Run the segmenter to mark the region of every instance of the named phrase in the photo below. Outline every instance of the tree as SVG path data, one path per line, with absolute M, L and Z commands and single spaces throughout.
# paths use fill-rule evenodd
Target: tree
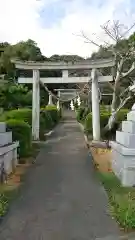
M 1 107 L 7 110 L 10 109 L 14 109 L 19 107 L 30 106 L 31 106 L 32 102 L 32 91 L 29 91 L 27 87 L 22 85 L 10 83 L 8 84 L 4 84 L 6 85 L 1 86 L 0 91 L 0 107 Z
M 115 59 L 115 67 L 113 70 L 113 84 L 110 85 L 113 91 L 111 107 L 111 115 L 109 119 L 108 123 L 106 127 L 106 130 L 110 130 L 113 126 L 114 123 L 116 119 L 116 116 L 118 112 L 133 96 L 129 88 L 132 83 L 133 79 L 133 75 L 135 68 L 135 33 L 131 35 L 128 39 L 126 37 L 133 28 L 135 24 L 134 24 L 129 28 L 128 29 L 122 24 L 118 21 L 108 21 L 108 22 L 101 26 L 101 28 L 106 36 L 110 38 L 112 43 L 108 41 L 103 40 L 103 44 L 102 46 L 100 45 L 96 42 L 91 39 L 89 39 L 82 31 L 82 36 L 87 42 L 95 45 L 98 46 L 99 50 L 97 53 L 92 53 L 92 58 L 100 58 L 105 56 L 112 57 Z
M 61 61 L 70 62 L 81 61 L 85 59 L 77 55 L 52 55 L 49 60 L 54 61 Z

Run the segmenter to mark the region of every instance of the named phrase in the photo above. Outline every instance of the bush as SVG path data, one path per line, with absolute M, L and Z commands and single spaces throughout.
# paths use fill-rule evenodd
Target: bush
M 49 130 L 53 128 L 59 120 L 61 116 L 61 112 L 57 110 L 58 109 L 54 106 L 47 106 L 47 107 L 42 109 L 40 112 L 40 138 L 43 139 L 44 137 L 44 133 L 47 131 L 45 130 Z M 27 108 L 25 109 L 12 110 L 5 113 L 0 117 L 0 121 L 7 121 L 11 119 L 23 121 L 27 123 L 32 127 L 32 110 Z
M 130 111 L 127 109 L 123 109 L 119 111 L 116 118 L 116 121 L 112 129 L 110 129 L 112 130 L 105 133 L 104 132 L 103 130 L 106 125 L 107 125 L 109 117 L 110 117 L 110 113 L 108 112 L 102 112 L 101 110 L 100 115 L 100 120 L 101 132 L 101 136 L 109 139 L 114 137 L 116 133 L 116 131 L 119 127 L 122 121 L 126 119 L 127 113 Z M 92 134 L 92 113 L 89 113 L 86 117 L 84 125 L 85 131 L 88 134 Z
M 92 113 L 89 113 L 86 117 L 84 124 L 84 129 L 87 134 L 92 134 Z
M 8 201 L 7 197 L 3 194 L 0 194 L 0 217 L 2 217 L 6 214 L 8 207 Z
M 55 126 L 56 122 L 57 124 L 60 118 L 60 115 L 59 111 L 58 111 L 56 106 L 49 106 L 49 105 L 45 107 L 46 112 L 50 114 L 51 117 L 54 124 Z
M 126 119 L 127 115 L 127 114 L 129 111 L 129 109 L 121 109 L 117 114 L 117 122 L 120 123 L 124 120 Z
M 32 146 L 31 129 L 31 128 L 28 123 L 27 123 L 21 120 L 11 119 L 6 121 L 7 127 L 8 130 L 12 131 L 13 139 L 13 141 L 19 141 L 19 145 L 18 152 L 20 157 L 27 157 L 29 154 L 31 150 Z
M 5 120 L 14 119 L 18 120 L 22 120 L 27 123 L 31 126 L 32 124 L 32 110 L 30 109 L 25 108 L 27 109 L 22 109 L 12 110 L 5 113 L 4 114 L 1 118 L 3 120 L 2 118 L 5 118 Z
M 49 130 L 53 128 L 58 122 L 61 117 L 61 110 L 58 111 L 56 107 L 54 106 L 47 106 L 46 108 L 42 108 L 41 112 L 40 113 L 40 130 L 41 128 L 40 135 L 40 139 L 44 139 L 44 134 L 46 130 Z
M 85 121 L 86 118 L 89 113 L 91 112 L 89 108 L 87 107 L 86 107 L 83 113 L 82 117 L 82 121 Z
M 77 109 L 76 113 L 77 121 L 80 122 L 81 122 L 82 118 L 83 120 L 83 115 L 85 111 L 85 107 L 81 107 Z
M 92 134 L 92 113 L 89 113 L 86 117 L 84 125 L 86 133 Z M 101 112 L 100 115 L 100 126 L 102 130 L 106 125 L 108 121 L 108 119 L 110 115 L 108 112 L 103 112 L 105 113 Z
M 49 112 L 45 110 L 41 110 L 40 113 L 40 128 L 43 129 L 51 129 L 53 127 L 54 123 L 51 117 L 50 112 Z

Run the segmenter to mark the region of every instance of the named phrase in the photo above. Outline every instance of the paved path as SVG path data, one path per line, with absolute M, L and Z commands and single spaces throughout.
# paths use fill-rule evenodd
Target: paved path
M 111 239 L 117 239 L 117 237 L 113 238 L 109 238 L 109 236 L 113 236 L 118 234 L 118 229 L 115 222 L 111 218 L 107 212 L 107 198 L 103 189 L 96 179 L 93 169 L 90 156 L 88 154 L 83 137 L 77 122 L 73 121 L 71 122 L 66 122 L 58 126 L 53 137 L 49 140 L 41 151 L 36 162 L 29 171 L 26 177 L 25 183 L 21 191 L 20 197 L 16 200 L 11 208 L 9 213 L 3 222 L 0 227 L 0 240 L 92 240 L 104 237 L 108 240 Z

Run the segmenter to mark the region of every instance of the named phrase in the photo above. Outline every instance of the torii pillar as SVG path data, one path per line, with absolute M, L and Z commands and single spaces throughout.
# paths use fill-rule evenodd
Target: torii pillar
M 40 83 L 39 85 L 40 75 L 39 70 L 33 70 L 33 92 L 32 99 L 33 97 L 32 106 L 32 134 L 33 140 L 39 140 L 39 136 L 40 120 Z
M 97 71 L 96 69 L 92 69 L 91 75 L 92 81 L 92 119 L 93 135 L 93 140 L 98 141 L 100 140 L 100 112 L 99 99 L 98 82 L 98 78 Z

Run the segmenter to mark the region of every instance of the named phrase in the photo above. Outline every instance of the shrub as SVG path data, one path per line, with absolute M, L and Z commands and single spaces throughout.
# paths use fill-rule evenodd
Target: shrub
M 84 129 L 87 134 L 92 134 L 92 113 L 89 113 L 86 117 L 84 124 Z
M 7 211 L 8 207 L 8 201 L 7 197 L 3 194 L 0 194 L 0 217 L 3 217 Z
M 49 105 L 45 107 L 46 113 L 47 111 L 50 115 L 54 124 L 54 125 L 58 122 L 60 118 L 59 111 L 58 111 L 56 106 L 51 106 Z
M 33 110 L 29 109 L 25 108 L 27 109 L 22 109 L 12 110 L 5 113 L 3 117 L 5 117 L 6 121 L 7 120 L 11 119 L 22 120 L 27 123 L 31 126 L 32 124 L 32 111 Z
M 85 109 L 82 115 L 82 120 L 84 121 L 85 120 L 87 115 L 91 112 L 89 108 L 87 107 L 85 107 Z
M 20 157 L 24 157 L 28 156 L 31 150 L 32 144 L 31 132 L 31 128 L 28 123 L 25 122 L 21 120 L 11 119 L 6 121 L 7 127 L 7 129 L 12 131 L 13 139 L 13 141 L 19 141 L 19 145 L 18 152 Z
M 81 107 L 77 109 L 76 113 L 77 121 L 80 122 L 81 122 L 82 118 L 83 120 L 83 115 L 85 111 L 85 107 Z
M 110 129 L 112 130 L 105 133 L 104 132 L 103 130 L 106 125 L 107 125 L 109 117 L 110 117 L 110 113 L 109 112 L 105 112 L 101 111 L 100 114 L 100 120 L 101 132 L 101 136 L 109 139 L 114 137 L 116 133 L 116 131 L 119 127 L 122 121 L 125 120 L 126 117 L 129 110 L 127 109 L 123 109 L 119 111 L 116 118 L 116 121 L 112 129 Z M 84 125 L 85 131 L 86 133 L 91 134 L 92 134 L 92 113 L 89 113 L 86 117 Z
M 61 117 L 61 109 L 59 112 L 55 106 L 47 106 L 46 108 L 42 108 L 41 112 L 40 113 L 40 139 L 44 139 L 44 134 L 46 130 L 49 130 L 53 128 L 58 122 Z
M 85 132 L 91 134 L 92 132 L 92 113 L 89 113 L 86 117 L 84 125 L 85 129 Z M 108 119 L 110 115 L 108 112 L 103 112 L 105 113 L 101 112 L 100 115 L 100 126 L 102 130 L 106 125 L 108 121 Z
M 127 115 L 127 114 L 129 111 L 129 109 L 121 109 L 117 114 L 117 122 L 120 123 L 124 120 L 126 119 Z
M 42 139 L 44 138 L 44 134 L 46 130 L 50 130 L 54 125 L 54 123 L 49 112 L 45 110 L 42 110 L 40 113 L 40 138 Z
M 58 109 L 54 106 L 47 106 L 47 107 L 42 109 L 40 112 L 40 137 L 43 139 L 44 134 L 46 130 L 49 130 L 53 128 L 59 120 L 61 116 L 61 112 L 57 110 Z M 32 127 L 32 110 L 27 108 L 25 109 L 12 110 L 5 113 L 0 117 L 0 121 L 7 121 L 11 119 L 23 121 L 27 123 Z

